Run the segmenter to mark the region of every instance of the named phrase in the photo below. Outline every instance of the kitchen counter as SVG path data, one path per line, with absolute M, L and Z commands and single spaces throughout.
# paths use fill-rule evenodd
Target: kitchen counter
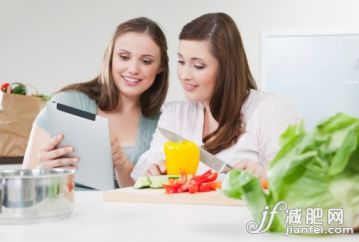
M 0 242 L 17 242 L 24 241 L 49 242 L 64 241 L 68 242 L 93 241 L 101 242 L 106 241 L 144 241 L 148 242 L 175 241 L 187 242 L 194 241 L 218 242 L 233 241 L 304 241 L 358 241 L 359 235 L 340 235 L 315 237 L 311 236 L 306 236 L 275 234 L 270 233 L 262 234 L 249 234 L 244 227 L 252 218 L 246 207 L 232 206 L 194 205 L 172 204 L 103 202 L 101 192 L 80 192 L 75 193 L 75 204 L 73 214 L 68 219 L 40 224 L 18 225 L 0 225 Z

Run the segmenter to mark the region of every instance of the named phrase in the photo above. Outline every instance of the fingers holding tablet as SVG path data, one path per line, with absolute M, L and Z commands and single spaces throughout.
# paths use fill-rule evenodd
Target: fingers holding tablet
M 57 148 L 60 143 L 63 139 L 65 135 L 59 134 L 51 139 L 48 143 L 44 144 L 40 149 L 38 155 L 39 164 L 39 168 L 53 168 L 57 167 L 68 168 L 75 168 L 77 167 L 77 163 L 79 159 L 75 157 L 68 157 L 74 152 L 74 148 L 69 146 L 64 147 L 60 148 Z

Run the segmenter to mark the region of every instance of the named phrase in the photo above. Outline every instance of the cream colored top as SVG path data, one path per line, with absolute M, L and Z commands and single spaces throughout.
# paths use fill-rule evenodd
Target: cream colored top
M 299 122 L 300 118 L 298 114 L 294 109 L 283 97 L 262 91 L 252 90 L 242 108 L 243 117 L 245 124 L 245 131 L 234 145 L 216 154 L 221 159 L 232 165 L 244 159 L 248 159 L 265 164 L 273 158 L 279 149 L 279 138 L 282 132 L 291 124 Z M 164 105 L 158 126 L 170 130 L 199 145 L 203 145 L 202 139 L 203 135 L 204 113 L 204 108 L 202 104 L 198 102 L 183 101 L 168 103 Z M 164 154 L 164 143 L 167 141 L 157 129 L 156 129 L 148 151 L 141 155 L 131 175 L 135 179 L 143 175 L 148 167 L 151 163 L 158 162 L 165 159 Z M 197 173 L 200 173 L 209 168 L 201 162 Z

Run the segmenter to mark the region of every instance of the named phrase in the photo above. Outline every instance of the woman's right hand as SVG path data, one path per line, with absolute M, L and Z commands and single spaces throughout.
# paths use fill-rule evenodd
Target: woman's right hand
M 64 136 L 61 134 L 52 138 L 49 142 L 49 143 L 44 144 L 40 149 L 38 153 L 38 168 L 46 168 L 44 169 L 51 168 L 60 167 L 65 168 L 69 168 L 73 169 L 77 167 L 76 165 L 79 159 L 78 158 L 70 157 L 62 157 L 69 154 L 73 152 L 75 148 L 71 147 L 56 148 L 57 145 L 63 140 Z
M 167 174 L 167 170 L 165 165 L 165 161 L 162 161 L 158 163 L 152 163 L 147 169 L 145 173 L 146 176 L 154 176 L 163 175 Z
M 247 172 L 250 173 L 260 180 L 266 180 L 268 179 L 266 170 L 262 163 L 251 160 L 250 160 L 244 159 L 246 160 L 242 160 L 239 162 L 235 163 L 233 167 L 236 169 L 239 169 Z

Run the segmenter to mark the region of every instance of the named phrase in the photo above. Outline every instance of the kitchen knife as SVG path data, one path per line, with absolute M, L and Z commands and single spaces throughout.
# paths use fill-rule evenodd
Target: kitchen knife
M 232 169 L 233 167 L 227 164 L 223 161 L 217 157 L 213 155 L 201 147 L 200 148 L 200 160 L 214 170 L 220 173 L 225 173 Z M 162 128 L 159 127 L 158 129 L 163 136 L 170 141 L 179 142 L 177 141 L 188 140 L 173 132 L 166 129 Z

